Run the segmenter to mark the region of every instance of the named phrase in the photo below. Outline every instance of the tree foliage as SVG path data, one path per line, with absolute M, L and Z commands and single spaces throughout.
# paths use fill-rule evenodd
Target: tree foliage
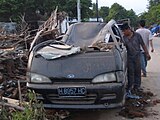
M 119 20 L 129 18 L 131 21 L 131 25 L 135 26 L 137 21 L 137 17 L 135 13 L 131 8 L 131 10 L 127 10 L 123 7 L 117 3 L 114 3 L 109 10 L 109 15 L 106 17 L 106 21 L 109 21 L 111 19 Z
M 160 2 L 160 0 L 149 0 L 149 9 L 153 6 L 155 6 L 159 4 Z
M 96 18 L 97 16 L 97 12 L 96 8 L 97 10 L 96 5 L 94 2 L 92 5 L 92 12 L 91 17 L 92 17 Z
M 120 20 L 121 19 L 125 19 L 127 15 L 127 10 L 123 7 L 117 3 L 114 3 L 109 10 L 109 14 L 107 18 L 106 18 L 108 22 L 110 19 Z
M 153 6 L 150 8 L 146 17 L 147 17 L 149 25 L 150 24 L 154 24 L 155 23 L 160 24 L 160 3 L 159 5 Z
M 64 11 L 68 13 L 69 17 L 74 18 L 78 17 L 77 16 L 77 0 L 54 0 L 56 1 L 54 5 L 57 6 L 58 6 L 59 10 L 60 11 Z M 91 0 L 80 0 L 81 4 L 80 2 L 81 6 L 81 16 L 83 20 L 84 18 L 89 16 L 91 13 L 90 6 L 91 8 L 92 4 Z
M 128 10 L 126 16 L 126 18 L 129 18 L 131 22 L 131 26 L 135 26 L 133 27 L 137 26 L 138 21 L 138 17 L 135 12 L 131 9 L 132 10 Z
M 146 12 L 142 13 L 139 17 L 141 19 L 145 19 L 147 23 L 148 27 L 149 26 L 153 24 L 160 24 L 160 0 L 149 0 L 149 3 L 148 12 Z
M 64 11 L 72 18 L 77 18 L 77 0 L 0 0 L 0 21 L 10 21 L 11 18 L 13 21 L 17 21 L 20 15 L 24 15 L 25 13 L 25 20 L 29 21 L 33 20 L 32 21 L 40 19 L 38 15 L 35 13 L 38 13 L 43 16 L 43 15 L 47 15 L 45 17 L 51 16 L 50 15 L 50 14 L 58 5 L 58 10 L 60 11 Z M 128 18 L 131 20 L 131 24 L 134 26 L 136 25 L 138 18 L 134 11 L 131 9 L 132 10 L 127 10 L 122 6 L 117 3 L 114 3 L 110 8 L 106 6 L 103 6 L 99 8 L 99 17 L 102 17 L 106 22 L 112 19 L 118 20 Z M 149 3 L 148 12 L 142 13 L 139 17 L 139 19 L 146 19 L 148 20 L 147 24 L 149 24 L 157 22 L 159 23 L 160 8 L 159 2 L 160 4 L 160 0 L 149 0 Z M 96 5 L 94 2 L 92 5 L 92 0 L 80 0 L 81 2 L 81 14 L 82 20 L 86 19 L 84 18 L 97 17 L 96 9 Z
M 105 21 L 105 19 L 109 14 L 109 7 L 102 6 L 99 11 L 99 16 L 103 18 Z
M 36 4 L 36 0 L 1 0 L 0 3 L 0 17 L 1 15 L 0 20 L 3 21 L 9 21 L 10 19 L 14 19 L 13 20 L 17 18 L 19 16 L 25 13 L 25 14 L 32 13 L 35 11 L 37 10 L 35 9 L 39 6 Z M 32 17 L 34 16 L 29 16 Z
M 38 19 L 36 13 L 37 12 L 38 12 L 43 15 L 43 14 L 47 13 L 48 15 L 49 16 L 52 11 L 58 6 L 58 10 L 60 11 L 64 11 L 68 13 L 71 17 L 77 17 L 77 0 L 0 0 L 0 21 L 10 21 L 10 19 L 15 20 L 19 17 L 17 16 L 24 15 L 25 13 L 27 21 L 28 20 L 36 20 Z M 93 6 L 91 0 L 81 0 L 81 8 L 82 18 L 89 17 L 91 11 L 89 7 Z

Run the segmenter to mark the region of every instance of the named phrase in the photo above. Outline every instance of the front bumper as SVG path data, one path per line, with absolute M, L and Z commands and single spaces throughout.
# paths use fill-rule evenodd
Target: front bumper
M 69 109 L 94 109 L 113 108 L 120 107 L 124 105 L 125 101 L 125 84 L 121 83 L 112 83 L 94 84 L 35 84 L 27 83 L 27 87 L 30 89 L 34 90 L 37 94 L 38 93 L 37 99 L 42 100 L 45 108 L 50 108 Z M 87 91 L 87 92 L 86 96 L 82 97 L 63 97 L 59 96 L 57 91 L 58 87 L 74 87 L 72 86 L 85 87 Z

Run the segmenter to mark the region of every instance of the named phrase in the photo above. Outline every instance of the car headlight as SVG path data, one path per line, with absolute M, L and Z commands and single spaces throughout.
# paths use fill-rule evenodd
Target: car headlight
M 32 82 L 33 83 L 52 83 L 50 79 L 47 77 L 39 74 L 33 73 L 27 73 L 27 77 L 28 81 Z
M 115 73 L 107 73 L 105 74 L 99 75 L 95 77 L 92 81 L 92 83 L 98 83 L 111 82 L 115 82 L 116 81 L 116 77 Z

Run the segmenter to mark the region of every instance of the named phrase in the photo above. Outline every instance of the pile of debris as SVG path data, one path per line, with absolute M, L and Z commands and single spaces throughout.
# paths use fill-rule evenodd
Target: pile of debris
M 48 39 L 55 39 L 61 35 L 60 30 L 60 25 L 64 18 L 66 18 L 66 14 L 65 12 L 61 12 L 57 13 L 57 7 L 56 10 L 51 13 L 51 15 L 47 21 L 42 24 L 39 28 L 39 29 L 34 30 L 30 30 L 29 26 L 27 24 L 24 19 L 24 17 L 25 16 L 21 17 L 22 23 L 20 26 L 20 31 L 15 34 L 3 34 L 6 32 L 2 31 L 0 34 L 0 107 L 1 111 L 4 106 L 7 107 L 8 111 L 7 113 L 12 113 L 12 112 L 17 110 L 24 111 L 24 106 L 20 103 L 25 102 L 25 103 L 29 101 L 27 96 L 26 79 L 27 65 L 29 52 L 34 46 L 40 42 L 44 41 Z M 66 113 L 67 112 L 60 112 L 55 111 L 55 114 L 59 116 L 65 116 L 59 114 Z
M 143 118 L 156 113 L 152 113 L 152 111 L 149 112 L 147 109 L 147 107 L 150 107 L 158 104 L 159 102 L 160 104 L 160 100 L 159 99 L 155 99 L 154 101 L 154 94 L 152 92 L 148 91 L 144 92 L 145 91 L 141 91 L 136 93 L 138 96 L 142 96 L 138 99 L 127 99 L 125 105 L 119 113 L 119 115 L 124 117 L 127 118 L 133 119 L 134 118 Z
M 53 39 L 57 38 L 60 34 L 58 27 L 59 23 L 60 22 L 66 17 L 66 13 L 62 12 L 57 13 L 57 7 L 56 10 L 51 13 L 51 15 L 48 20 L 41 25 L 38 30 L 30 30 L 29 26 L 27 24 L 24 19 L 24 17 L 21 17 L 23 23 L 20 28 L 21 28 L 19 33 L 18 31 L 17 34 L 0 34 L 0 96 L 16 99 L 19 99 L 18 83 L 19 80 L 20 84 L 21 92 L 21 97 L 25 97 L 26 92 L 27 90 L 25 85 L 26 81 L 26 75 L 27 67 L 28 55 L 30 51 L 30 50 L 34 45 L 38 43 L 39 40 Z

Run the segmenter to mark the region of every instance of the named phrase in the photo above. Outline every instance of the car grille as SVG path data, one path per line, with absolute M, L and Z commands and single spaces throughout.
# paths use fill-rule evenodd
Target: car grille
M 88 94 L 84 97 L 77 97 L 79 96 L 75 97 L 60 97 L 56 94 L 49 94 L 46 96 L 48 100 L 52 103 L 57 104 L 76 104 L 74 105 L 79 104 L 91 104 L 95 103 L 95 101 L 97 97 L 97 95 L 95 94 Z
M 56 78 L 52 79 L 54 78 L 50 78 L 53 83 L 56 84 L 62 83 L 65 84 L 66 82 L 66 84 L 70 83 L 74 83 L 77 84 L 75 83 L 86 84 L 90 84 L 92 80 L 90 79 L 62 79 L 64 78 L 60 79 L 54 79 Z

